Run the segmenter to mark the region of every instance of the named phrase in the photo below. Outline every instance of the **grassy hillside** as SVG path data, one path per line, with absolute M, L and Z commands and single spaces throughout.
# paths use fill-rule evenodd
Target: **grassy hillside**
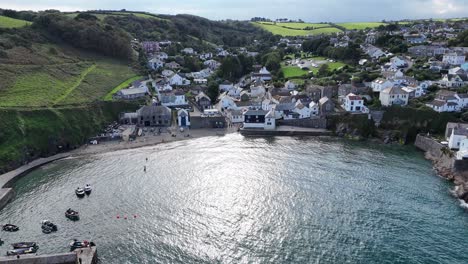
M 31 24 L 31 22 L 23 20 L 17 19 L 12 18 L 4 16 L 0 16 L 0 28 L 16 28 L 26 26 Z
M 277 23 L 275 24 L 267 22 L 255 22 L 253 24 L 266 30 L 270 32 L 275 35 L 288 36 L 303 36 L 324 34 L 328 34 L 339 33 L 343 31 L 328 24 L 301 23 Z
M 86 12 L 95 16 L 100 20 L 104 20 L 106 17 L 111 16 L 129 16 L 131 15 L 136 16 L 141 18 L 152 19 L 165 20 L 157 15 L 148 13 L 140 12 L 134 12 L 113 11 L 109 12 Z M 75 18 L 79 13 L 77 12 L 73 12 L 75 13 L 66 13 L 66 17 L 67 16 L 71 18 Z
M 60 150 L 65 150 L 74 148 L 84 143 L 90 137 L 102 130 L 103 126 L 117 119 L 119 114 L 123 111 L 135 110 L 137 106 L 133 104 L 118 102 L 101 102 L 101 103 L 70 108 L 38 109 L 19 110 L 9 109 L 0 109 L 0 150 L 0 173 L 10 170 L 20 165 L 24 162 L 40 157 L 48 156 L 56 153 Z
M 31 49 L 17 47 L 6 51 L 7 58 L 0 59 L 0 107 L 16 107 L 20 106 L 29 107 L 37 107 L 57 105 L 87 103 L 101 100 L 116 86 L 127 79 L 136 75 L 134 71 L 125 63 L 120 61 L 75 49 L 66 45 L 40 44 L 34 44 Z
M 382 25 L 386 25 L 386 23 L 374 22 L 358 22 L 354 23 L 338 23 L 337 25 L 345 28 L 348 30 L 362 30 L 368 28 L 376 28 Z

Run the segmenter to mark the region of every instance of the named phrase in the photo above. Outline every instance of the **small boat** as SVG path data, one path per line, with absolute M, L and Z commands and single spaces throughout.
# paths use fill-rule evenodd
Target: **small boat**
M 3 231 L 11 232 L 15 232 L 19 230 L 19 227 L 15 225 L 11 224 L 5 224 L 7 225 L 3 225 L 3 228 L 2 226 Z
M 89 242 L 85 240 L 83 241 L 79 241 L 76 239 L 74 239 L 70 244 L 70 251 L 73 251 L 80 248 L 93 247 L 95 246 L 95 243 L 93 242 Z
M 86 186 L 84 188 L 84 192 L 88 195 L 91 193 L 92 189 L 91 185 L 90 184 L 86 184 Z
M 73 210 L 69 208 L 65 213 L 65 217 L 66 217 L 71 220 L 74 221 L 80 220 L 79 219 L 79 214 L 78 212 Z
M 48 220 L 44 220 L 40 223 L 42 224 L 41 229 L 42 227 L 42 232 L 46 234 L 53 233 L 51 232 L 56 232 L 58 230 L 57 225 L 54 224 Z
M 37 252 L 37 248 L 31 247 L 29 248 L 21 248 L 9 250 L 7 252 L 7 256 L 17 255 L 28 254 L 36 253 Z
M 39 248 L 36 242 L 20 242 L 12 244 L 12 246 L 14 249 L 25 248 Z
M 75 190 L 76 195 L 81 198 L 85 196 L 85 192 L 83 188 L 79 187 Z

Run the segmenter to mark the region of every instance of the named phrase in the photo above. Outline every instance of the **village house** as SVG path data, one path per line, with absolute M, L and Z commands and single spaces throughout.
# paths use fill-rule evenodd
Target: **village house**
M 468 138 L 466 138 L 462 140 L 460 144 L 459 151 L 457 151 L 456 155 L 456 159 L 459 160 L 467 160 L 468 158 Z
M 452 129 L 452 132 L 449 138 L 448 143 L 448 147 L 453 150 L 458 150 L 460 147 L 462 141 L 468 138 L 468 129 L 456 127 Z
M 393 87 L 394 83 L 386 79 L 380 78 L 379 78 L 375 80 L 371 83 L 371 87 L 374 93 L 375 92 L 381 92 L 386 89 L 389 88 Z
M 185 94 L 182 90 L 176 90 L 178 91 L 167 93 L 162 93 L 160 96 L 161 105 L 173 108 L 179 107 L 184 108 L 188 107 L 188 103 L 186 99 Z
M 226 80 L 220 84 L 219 85 L 219 90 L 225 92 L 230 90 L 234 88 L 234 84 L 231 82 L 227 80 Z
M 178 125 L 180 127 L 190 127 L 190 115 L 188 111 L 184 109 L 180 109 L 177 111 L 177 115 Z
M 433 46 L 435 45 L 430 46 L 422 45 L 417 45 L 419 46 L 415 46 L 408 48 L 408 53 L 413 56 L 416 57 L 431 57 L 445 54 L 448 50 L 448 49 L 442 46 Z
M 441 112 L 456 112 L 468 107 L 468 94 L 464 93 L 463 94 L 459 94 L 453 91 L 439 90 L 437 94 L 435 99 L 431 102 L 425 105 L 431 108 L 435 111 L 440 113 Z
M 200 92 L 196 97 L 195 95 L 195 101 L 200 110 L 202 111 L 206 109 L 211 109 L 212 107 L 212 103 L 210 97 L 207 96 L 204 92 Z
M 427 37 L 425 35 L 421 34 L 406 34 L 405 33 L 404 38 L 408 43 L 413 44 L 419 44 L 423 43 L 427 41 Z
M 364 83 L 358 83 L 352 82 L 354 83 L 346 84 L 341 84 L 338 88 L 338 96 L 341 102 L 342 101 L 343 101 L 346 96 L 351 93 L 358 95 L 366 94 L 369 89 L 368 88 Z
M 204 62 L 203 61 L 204 66 L 209 68 L 213 70 L 214 70 L 218 69 L 221 65 L 221 63 L 215 60 L 209 59 L 211 60 L 208 60 Z
M 222 50 L 218 52 L 217 56 L 222 58 L 225 57 L 229 56 L 230 54 L 229 52 L 225 50 Z
M 179 64 L 173 61 L 172 62 L 166 63 L 164 66 L 167 68 L 174 70 L 180 69 L 182 67 Z
M 385 52 L 384 52 L 380 49 L 370 44 L 363 44 L 365 45 L 361 45 L 361 49 L 370 57 L 373 59 L 377 59 L 381 57 L 385 56 Z
M 313 116 L 318 116 L 320 113 L 320 109 L 319 104 L 313 101 L 309 103 L 310 114 L 311 118 Z
M 379 95 L 379 99 L 381 102 L 382 106 L 388 106 L 397 105 L 404 106 L 408 104 L 409 97 L 407 93 L 399 87 L 397 86 L 392 86 L 394 87 L 387 88 L 381 91 Z
M 396 56 L 392 58 L 391 57 L 390 62 L 392 67 L 396 69 L 401 68 L 403 68 L 407 66 L 408 65 L 407 61 L 403 58 L 398 56 Z
M 133 82 L 131 87 L 126 89 L 123 89 L 114 94 L 113 97 L 114 99 L 127 100 L 134 100 L 143 98 L 150 94 L 149 90 L 146 84 L 146 82 L 136 81 L 134 82 Z
M 204 60 L 205 61 L 210 59 L 214 56 L 213 55 L 212 53 L 204 53 L 199 55 L 200 60 Z
M 319 100 L 319 106 L 321 115 L 327 115 L 334 112 L 335 105 L 332 100 L 327 97 L 324 97 Z
M 442 80 L 439 81 L 440 85 L 445 87 L 452 88 L 458 88 L 468 84 L 468 76 L 465 74 L 458 75 L 456 74 L 444 74 Z
M 148 126 L 167 127 L 171 125 L 172 116 L 171 111 L 168 107 L 156 105 L 152 105 L 150 106 L 144 106 L 138 110 L 137 110 L 136 114 L 137 114 L 138 125 L 148 127 Z
M 255 110 L 249 110 L 244 113 L 244 119 L 243 128 L 246 129 L 260 129 L 271 130 L 275 129 L 276 125 L 276 119 L 273 111 Z
M 154 54 L 154 53 L 159 51 L 160 49 L 159 43 L 155 41 L 143 41 L 141 44 L 144 51 L 148 54 Z
M 148 61 L 148 67 L 152 69 L 153 70 L 157 70 L 163 67 L 164 67 L 164 62 L 161 60 L 157 58 L 152 58 L 152 59 Z
M 193 48 L 184 48 L 181 52 L 187 55 L 191 55 L 195 54 L 195 52 Z
M 169 56 L 168 55 L 167 53 L 163 52 L 158 52 L 154 54 L 154 58 L 156 58 L 163 61 L 167 60 Z
M 272 80 L 272 76 L 270 72 L 265 68 L 267 67 L 263 67 L 258 73 L 253 73 L 252 76 L 253 79 L 257 79 L 258 78 L 263 81 L 270 81 Z
M 284 87 L 285 88 L 291 91 L 295 90 L 297 86 L 293 81 L 288 80 L 285 84 Z
M 244 122 L 244 118 L 243 111 L 241 110 L 231 110 L 230 112 L 229 110 L 227 115 L 231 123 L 235 124 L 236 123 L 242 123 Z
M 185 78 L 184 78 L 178 74 L 175 74 L 168 78 L 168 83 L 173 86 L 183 86 L 190 85 L 190 81 Z
M 364 102 L 363 98 L 352 93 L 351 93 L 346 96 L 344 101 L 343 108 L 348 112 L 366 112 L 367 108 L 364 106 Z
M 464 54 L 460 54 L 456 52 L 451 52 L 453 53 L 448 53 L 443 55 L 443 59 L 442 62 L 447 64 L 454 65 L 461 65 L 465 63 L 465 56 Z

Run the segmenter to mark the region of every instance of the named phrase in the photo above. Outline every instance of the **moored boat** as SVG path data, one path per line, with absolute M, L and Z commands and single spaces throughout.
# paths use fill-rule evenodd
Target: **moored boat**
M 19 230 L 19 227 L 15 225 L 11 224 L 5 224 L 7 225 L 3 225 L 2 230 L 4 231 L 11 232 L 15 232 Z
M 56 232 L 58 230 L 57 225 L 54 224 L 48 220 L 44 220 L 40 223 L 42 224 L 41 229 L 42 227 L 42 232 L 46 234 L 53 233 L 51 232 Z
M 79 220 L 79 213 L 76 211 L 75 211 L 70 208 L 65 212 L 65 217 L 66 217 L 71 220 L 75 221 Z
M 95 243 L 93 242 L 88 242 L 87 240 L 81 241 L 76 240 L 78 239 L 74 239 L 74 240 L 70 242 L 70 251 L 73 251 L 80 248 L 94 247 L 95 245 Z
M 7 252 L 7 256 L 15 255 L 30 254 L 35 253 L 37 252 L 37 248 L 33 247 L 29 247 L 31 248 L 21 248 L 9 250 Z
M 76 195 L 81 198 L 82 197 L 86 196 L 85 195 L 85 192 L 83 188 L 79 187 L 75 190 Z
M 84 192 L 88 195 L 91 193 L 92 189 L 91 185 L 90 184 L 86 184 L 86 186 L 84 188 Z
M 33 247 L 34 248 L 38 248 L 38 246 L 36 242 L 20 242 L 12 244 L 12 246 L 14 249 L 25 248 L 29 248 Z

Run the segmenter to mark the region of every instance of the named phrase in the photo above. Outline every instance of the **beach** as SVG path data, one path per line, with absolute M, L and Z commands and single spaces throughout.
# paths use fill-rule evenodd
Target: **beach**
M 77 149 L 70 152 L 71 156 L 77 156 L 98 154 L 107 152 L 151 146 L 164 143 L 212 136 L 223 136 L 230 133 L 237 133 L 238 128 L 234 126 L 222 129 L 190 129 L 182 131 L 175 128 L 164 130 L 160 135 L 156 135 L 153 133 L 146 133 L 145 135 L 137 137 L 134 141 L 126 141 L 120 140 L 100 142 L 100 143 L 96 145 L 88 144 L 84 145 Z

